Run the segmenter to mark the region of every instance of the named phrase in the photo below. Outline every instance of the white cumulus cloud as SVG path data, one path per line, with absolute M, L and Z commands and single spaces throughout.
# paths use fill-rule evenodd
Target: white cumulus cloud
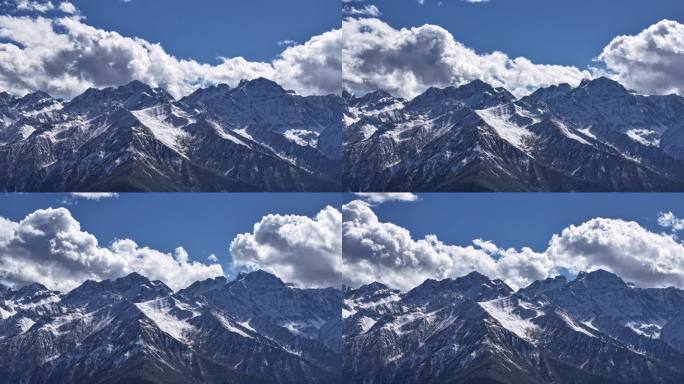
M 328 206 L 320 211 L 314 218 L 300 215 L 288 215 L 272 214 L 265 216 L 255 224 L 251 233 L 238 234 L 232 241 L 229 250 L 237 266 L 245 266 L 250 269 L 261 269 L 271 272 L 288 282 L 305 287 L 316 287 L 339 286 L 341 277 L 342 253 L 341 226 L 342 216 L 338 209 Z
M 684 230 L 684 220 L 676 216 L 671 212 L 661 212 L 658 216 L 658 224 L 663 227 L 671 229 L 673 231 L 679 231 Z
M 345 42 L 342 55 L 343 79 L 345 87 L 355 92 L 360 93 L 381 89 L 402 97 L 411 98 L 432 86 L 462 85 L 478 78 L 495 86 L 503 86 L 515 94 L 520 95 L 529 93 L 536 88 L 564 82 L 576 85 L 584 78 L 591 78 L 591 73 L 569 66 L 536 64 L 523 57 L 512 58 L 501 52 L 481 54 L 459 42 L 450 32 L 439 26 L 427 24 L 419 27 L 396 29 L 385 22 L 375 18 L 350 18 L 345 18 L 342 28 Z
M 429 235 L 421 239 L 414 239 L 408 230 L 392 223 L 382 222 L 365 202 L 357 200 L 343 206 L 343 245 L 344 283 L 353 287 L 372 282 L 377 281 L 405 290 L 412 288 L 428 278 L 442 279 L 461 276 L 475 270 L 494 278 L 502 278 L 511 285 L 522 286 L 547 275 L 552 266 L 546 257 L 527 248 L 520 250 L 499 250 L 498 260 L 491 255 L 492 246 L 484 246 L 480 240 L 469 246 L 450 245 L 442 242 L 434 235 Z
M 185 287 L 195 281 L 222 275 L 223 271 L 219 264 L 205 264 L 188 260 L 188 253 L 181 247 L 177 248 L 173 254 L 166 253 L 150 248 L 140 246 L 130 239 L 118 239 L 108 246 L 102 246 L 94 235 L 82 230 L 79 223 L 66 208 L 50 208 L 36 210 L 17 223 L 0 216 L 0 283 L 19 285 L 35 282 L 39 282 L 52 289 L 67 291 L 79 285 L 88 279 L 99 280 L 124 276 L 132 272 L 137 272 L 152 279 L 161 280 L 175 290 Z
M 121 85 L 137 79 L 156 87 L 163 87 L 176 97 L 188 94 L 199 87 L 217 83 L 226 83 L 234 87 L 241 79 L 268 78 L 302 94 L 321 94 L 338 93 L 341 89 L 340 30 L 333 30 L 313 37 L 305 43 L 288 47 L 271 62 L 253 62 L 241 57 L 221 58 L 218 64 L 201 63 L 194 60 L 179 59 L 166 52 L 161 45 L 140 38 L 123 36 L 117 32 L 104 30 L 88 25 L 83 17 L 75 15 L 79 11 L 70 3 L 61 3 L 59 7 L 64 13 L 49 16 L 41 13 L 28 15 L 4 14 L 0 18 L 0 89 L 17 94 L 40 90 L 62 97 L 73 97 L 88 88 Z M 19 2 L 29 7 L 36 7 L 34 1 Z
M 600 61 L 604 62 L 608 70 L 612 73 L 614 78 L 629 88 L 648 94 L 662 94 L 675 93 L 684 94 L 684 25 L 676 21 L 670 20 L 662 20 L 648 27 L 636 35 L 625 35 L 616 37 L 604 48 L 599 57 Z
M 516 288 L 525 286 L 536 280 L 557 275 L 563 271 L 574 273 L 602 268 L 617 274 L 626 280 L 647 287 L 659 287 L 674 286 L 684 288 L 684 246 L 670 235 L 654 233 L 634 222 L 617 219 L 595 218 L 577 226 L 571 225 L 550 239 L 547 249 L 538 252 L 526 246 L 521 249 L 501 248 L 491 241 L 475 239 L 471 245 L 458 245 L 446 244 L 432 234 L 416 240 L 407 229 L 392 223 L 381 221 L 366 202 L 357 200 L 343 206 L 343 241 L 344 283 L 353 286 L 379 281 L 404 290 L 414 287 L 428 278 L 440 279 L 458 277 L 475 270 L 492 278 L 499 278 Z

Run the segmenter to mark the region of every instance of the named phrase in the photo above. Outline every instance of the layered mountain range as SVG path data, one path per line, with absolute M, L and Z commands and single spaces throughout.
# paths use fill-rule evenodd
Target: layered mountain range
M 338 95 L 301 97 L 265 78 L 241 82 L 235 89 L 223 84 L 201 89 L 177 101 L 164 90 L 135 81 L 117 88 L 91 89 L 68 101 L 56 99 L 42 91 L 19 97 L 0 92 L 0 190 L 7 191 L 317 191 L 340 190 L 341 124 L 343 101 Z
M 627 283 L 612 273 L 598 270 L 590 273 L 581 273 L 571 282 L 561 276 L 540 281 L 515 291 L 500 280 L 492 280 L 476 272 L 460 278 L 439 281 L 429 280 L 405 293 L 374 283 L 355 289 L 346 289 L 343 310 L 343 369 L 346 383 L 454 383 L 463 384 L 622 383 L 684 383 L 684 291 L 675 288 L 643 289 Z
M 343 186 L 352 191 L 684 191 L 684 97 L 675 95 L 647 96 L 631 92 L 615 81 L 602 77 L 592 80 L 586 80 L 576 87 L 565 84 L 540 89 L 525 97 L 517 98 L 504 88 L 497 88 L 478 80 L 459 87 L 431 88 L 411 100 L 399 99 L 381 90 L 358 97 L 345 93 L 343 97 L 348 107 L 344 113 L 343 144 Z
M 68 293 L 54 292 L 38 283 L 16 289 L 0 286 L 0 383 L 184 383 L 340 383 L 341 293 L 338 289 L 298 289 L 285 284 L 275 276 L 262 271 L 239 275 L 233 282 L 221 277 L 198 282 L 175 293 L 160 281 L 152 281 L 135 273 L 115 280 L 87 281 Z

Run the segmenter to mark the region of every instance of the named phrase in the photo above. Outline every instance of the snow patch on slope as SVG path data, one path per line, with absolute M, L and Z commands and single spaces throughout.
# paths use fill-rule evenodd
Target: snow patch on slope
M 284 132 L 283 136 L 290 141 L 300 146 L 308 146 L 315 147 L 318 141 L 318 133 L 313 131 L 302 129 L 289 129 Z
M 569 316 L 565 313 L 561 311 L 556 311 L 557 315 L 574 331 L 577 332 L 582 333 L 593 338 L 597 337 L 596 336 L 578 324 Z
M 221 314 L 215 313 L 214 315 L 216 319 L 220 322 L 223 327 L 230 332 L 235 333 L 243 337 L 248 338 L 252 338 L 254 337 L 250 335 L 243 330 L 239 328 L 239 326 L 234 325 L 231 321 L 227 319 L 223 316 Z
M 505 328 L 525 340 L 532 342 L 531 334 L 534 332 L 539 330 L 539 327 L 528 319 L 524 319 L 513 312 L 515 308 L 508 299 L 497 299 L 478 303 L 486 312 L 494 318 Z
M 651 130 L 645 129 L 631 129 L 624 133 L 631 139 L 643 145 L 648 146 L 653 146 L 658 147 L 660 143 L 660 138 L 656 132 Z
M 633 331 L 638 334 L 652 339 L 658 339 L 660 338 L 662 326 L 658 324 L 652 323 L 632 322 L 628 322 L 624 325 Z
M 177 127 L 165 121 L 168 116 L 158 107 L 152 107 L 145 109 L 131 112 L 141 123 L 151 130 L 156 139 L 163 143 L 166 146 L 180 153 L 184 153 L 179 143 L 180 139 L 190 136 L 179 127 Z
M 163 331 L 181 342 L 189 342 L 185 335 L 185 334 L 194 330 L 192 325 L 185 321 L 177 318 L 170 313 L 173 308 L 169 303 L 167 299 L 161 299 L 140 303 L 135 303 L 135 305 Z
M 562 122 L 558 120 L 553 120 L 553 121 L 559 128 L 562 134 L 569 138 L 579 142 L 585 145 L 592 145 L 591 143 L 579 135 L 575 133 L 572 129 L 568 127 Z
M 526 149 L 525 141 L 534 134 L 523 127 L 519 126 L 510 120 L 510 116 L 502 108 L 497 106 L 492 108 L 475 111 L 484 121 L 494 129 L 500 137 L 522 150 Z

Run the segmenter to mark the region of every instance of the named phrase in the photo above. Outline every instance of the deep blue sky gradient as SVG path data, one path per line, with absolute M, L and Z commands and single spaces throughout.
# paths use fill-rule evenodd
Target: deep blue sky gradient
M 132 0 L 128 2 L 120 0 L 72 0 L 76 6 L 86 18 L 87 23 L 96 27 L 117 32 L 128 37 L 140 37 L 154 43 L 160 43 L 167 52 L 177 57 L 213 64 L 218 62 L 215 58 L 242 56 L 251 61 L 270 61 L 285 49 L 277 44 L 283 40 L 293 40 L 303 43 L 313 36 L 341 26 L 340 0 L 251 0 L 247 1 L 229 0 Z
M 684 217 L 684 194 L 636 193 L 617 193 L 603 194 L 581 193 L 483 193 L 479 194 L 459 193 L 418 194 L 420 200 L 413 202 L 393 202 L 380 205 L 373 208 L 381 221 L 394 223 L 410 230 L 414 238 L 422 238 L 428 234 L 435 234 L 447 244 L 470 245 L 476 237 L 492 241 L 503 248 L 528 246 L 538 251 L 545 250 L 552 236 L 571 224 L 577 225 L 595 217 L 616 218 L 635 221 L 654 232 L 665 231 L 657 223 L 658 212 L 671 211 L 679 217 Z M 353 194 L 345 194 L 345 202 L 355 199 Z

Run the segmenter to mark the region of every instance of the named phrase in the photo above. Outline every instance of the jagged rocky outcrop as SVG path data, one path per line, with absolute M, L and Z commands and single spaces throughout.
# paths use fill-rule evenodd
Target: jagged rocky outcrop
M 90 89 L 69 101 L 57 100 L 42 92 L 32 93 L 20 98 L 0 92 L 0 190 L 10 191 L 340 191 L 341 125 L 343 102 L 339 95 L 301 97 L 265 78 L 242 82 L 235 88 L 219 85 L 199 90 L 177 101 L 164 90 L 135 81 L 116 88 Z
M 411 100 L 397 98 L 379 90 L 359 97 L 344 93 L 347 108 L 344 114 L 343 143 L 343 186 L 351 191 L 684 191 L 684 97 L 675 95 L 659 96 L 637 95 L 606 77 L 585 81 L 575 88 L 566 84 L 540 89 L 526 97 L 517 98 L 506 90 L 477 80 L 459 87 L 431 88 Z
M 233 282 L 221 277 L 195 283 L 190 287 L 175 293 L 160 281 L 152 281 L 136 273 L 114 280 L 88 281 L 66 294 L 52 291 L 36 283 L 16 290 L 0 285 L 0 383 L 223 383 L 340 383 L 341 291 L 334 289 L 298 289 L 287 285 L 271 274 L 258 271 L 239 275 Z
M 614 274 L 601 270 L 580 274 L 572 282 L 560 277 L 536 282 L 515 292 L 502 281 L 490 279 L 476 272 L 460 278 L 440 281 L 429 280 L 405 294 L 378 283 L 346 290 L 343 311 L 343 360 L 344 380 L 348 383 L 473 383 L 507 384 L 528 383 L 623 383 L 679 383 L 684 381 L 684 331 L 682 326 L 684 315 L 684 291 L 675 288 L 643 289 L 627 284 Z

